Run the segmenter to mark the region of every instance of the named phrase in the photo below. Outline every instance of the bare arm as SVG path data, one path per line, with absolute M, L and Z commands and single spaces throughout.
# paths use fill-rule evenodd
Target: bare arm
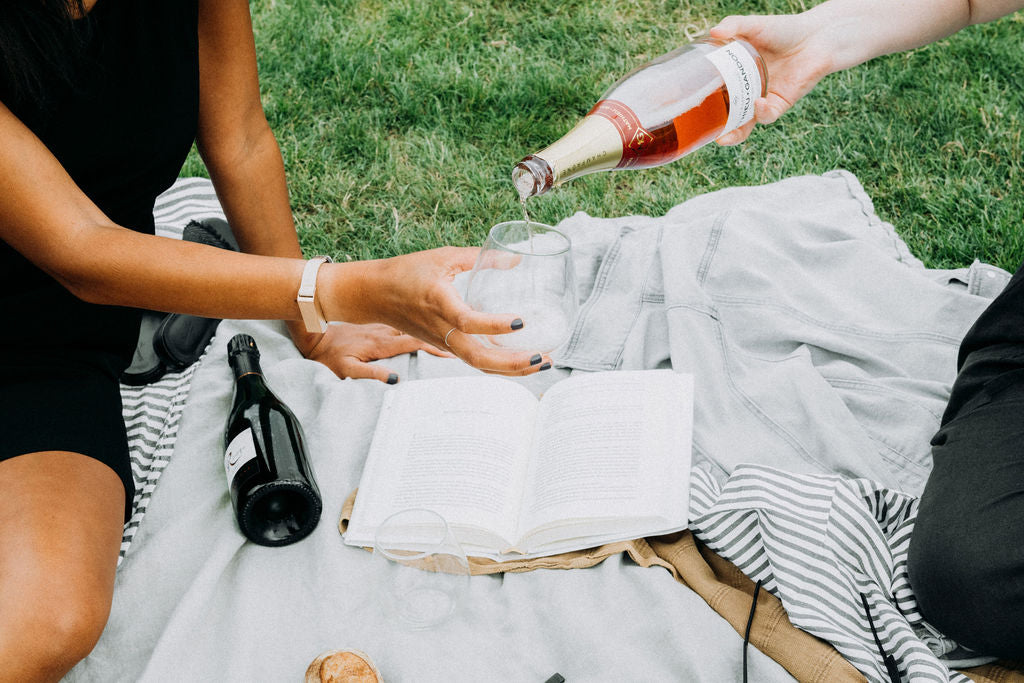
M 253 35 L 248 0 L 200 0 L 200 101 L 198 147 L 241 248 L 247 253 L 290 258 L 302 257 L 291 211 L 283 160 L 262 108 Z M 435 314 L 443 318 L 462 308 L 460 316 L 467 313 L 451 287 L 439 289 L 432 298 L 394 285 L 398 282 L 410 282 L 409 271 L 389 267 L 394 262 L 376 261 L 354 279 L 356 288 L 350 288 L 343 269 L 332 265 L 321 270 L 322 285 L 329 291 L 333 282 L 339 282 L 340 291 L 322 302 L 329 319 L 361 323 L 380 321 L 388 324 L 332 325 L 325 334 L 308 334 L 300 321 L 288 321 L 292 337 L 302 354 L 325 363 L 342 377 L 370 377 L 389 382 L 390 369 L 369 362 L 421 349 L 442 356 L 434 329 L 409 322 L 406 314 L 420 312 L 432 301 L 439 307 Z M 469 268 L 476 253 L 472 250 L 435 251 L 429 268 L 423 269 L 422 257 L 397 259 L 410 270 L 426 270 L 422 276 L 449 282 L 458 269 L 452 267 L 453 260 Z M 474 339 L 460 339 L 463 357 L 481 367 L 506 371 L 508 358 L 499 363 L 497 357 L 473 356 L 482 349 Z M 359 270 L 358 264 L 347 264 L 347 271 Z M 444 333 L 458 325 L 445 323 Z M 508 326 L 508 320 L 495 323 Z
M 86 197 L 42 143 L 4 105 L 0 106 L 0 200 L 0 237 L 76 295 L 86 301 L 191 313 L 213 317 L 237 317 L 298 319 L 299 314 L 291 293 L 301 277 L 302 261 L 232 253 L 182 241 L 141 234 L 114 224 Z
M 203 245 L 138 233 L 113 223 L 78 187 L 41 141 L 0 102 L 0 237 L 84 301 L 188 313 L 217 318 L 300 320 L 295 298 L 303 266 L 290 213 L 279 151 L 260 109 L 246 0 L 202 0 L 200 41 L 201 81 L 200 145 L 220 197 L 247 253 L 235 253 Z M 471 267 L 477 250 L 444 248 L 388 259 L 323 266 L 317 292 L 328 320 L 386 324 L 438 346 L 452 327 L 465 334 L 450 335 L 451 350 L 470 364 L 493 371 L 520 375 L 537 370 L 529 361 L 532 354 L 487 349 L 469 335 L 509 332 L 513 316 L 490 316 L 470 311 L 451 284 L 455 274 Z
M 878 56 L 916 48 L 944 38 L 970 25 L 992 21 L 1024 7 L 1024 0 L 899 0 L 895 2 L 882 0 L 829 0 L 805 12 L 813 28 L 829 38 L 835 47 L 832 72 L 848 68 Z
M 200 4 L 199 29 L 200 63 L 200 100 L 198 148 L 211 177 L 228 220 L 242 250 L 247 253 L 298 258 L 302 256 L 291 212 L 282 157 L 262 109 L 252 28 L 248 4 L 234 1 L 203 0 Z M 289 321 L 289 328 L 296 343 L 304 353 L 313 348 L 321 336 L 306 333 L 299 321 Z
M 815 86 L 824 76 L 862 63 L 875 57 L 921 46 L 945 37 L 969 25 L 990 21 L 1024 8 L 1024 0 L 828 0 L 798 15 L 730 16 L 711 29 L 710 34 L 719 39 L 743 38 L 756 47 L 765 60 L 769 76 L 768 95 L 755 101 L 755 120 L 719 139 L 720 144 L 736 144 L 747 138 L 755 123 L 772 123 Z

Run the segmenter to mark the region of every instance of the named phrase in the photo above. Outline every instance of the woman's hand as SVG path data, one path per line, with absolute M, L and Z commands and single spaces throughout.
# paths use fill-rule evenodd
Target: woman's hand
M 753 45 L 766 61 L 769 89 L 766 97 L 755 100 L 755 120 L 717 139 L 720 144 L 731 145 L 745 140 L 756 123 L 772 123 L 806 94 L 827 74 L 852 67 L 879 56 L 916 48 L 946 37 L 969 25 L 991 21 L 1024 8 L 1024 0 L 902 0 L 896 4 L 889 0 L 827 0 L 800 14 L 769 16 L 728 16 L 710 31 L 710 36 L 723 40 L 741 38 Z
M 302 332 L 293 335 L 296 345 L 306 358 L 319 361 L 333 370 L 339 377 L 356 379 L 369 378 L 392 384 L 399 380 L 399 376 L 384 366 L 371 364 L 372 361 L 422 350 L 437 356 L 450 358 L 455 356 L 384 324 L 364 324 L 336 323 L 329 326 L 326 333 L 313 335 Z
M 764 60 L 768 75 L 768 91 L 766 96 L 755 101 L 755 116 L 753 120 L 716 140 L 721 145 L 735 145 L 746 139 L 756 123 L 767 124 L 775 121 L 805 95 L 826 75 L 834 70 L 833 56 L 837 47 L 818 26 L 818 22 L 805 14 L 768 16 L 728 16 L 709 31 L 712 37 L 723 40 L 739 38 L 748 42 L 758 50 Z
M 539 352 L 523 352 L 488 348 L 473 336 L 478 334 L 495 335 L 512 332 L 523 327 L 523 322 L 515 314 L 493 315 L 473 311 L 462 299 L 453 284 L 456 274 L 472 269 L 479 250 L 474 248 L 444 247 L 380 260 L 340 264 L 327 264 L 322 266 L 317 295 L 329 320 L 344 320 L 356 323 L 380 322 L 457 356 L 470 365 L 494 374 L 523 375 L 551 367 L 549 359 Z

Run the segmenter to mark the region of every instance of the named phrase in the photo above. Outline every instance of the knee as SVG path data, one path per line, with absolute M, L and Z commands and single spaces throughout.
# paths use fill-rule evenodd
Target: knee
M 104 629 L 109 615 L 110 604 L 98 596 L 94 599 L 79 599 L 55 605 L 50 605 L 44 613 L 44 621 L 43 626 L 49 629 L 51 643 L 47 647 L 50 656 L 57 660 L 73 665 L 85 657 L 92 651 Z
M 1014 551 L 997 542 L 986 545 L 982 528 L 969 529 L 919 517 L 911 542 L 907 570 L 921 613 L 927 621 L 958 643 L 985 654 L 1015 659 L 1024 656 L 1024 579 Z
M 58 591 L 38 594 L 21 602 L 21 608 L 12 613 L 4 611 L 4 620 L 8 621 L 3 640 L 0 644 L 0 659 L 11 656 L 8 661 L 17 662 L 16 671 L 26 674 L 28 680 L 60 678 L 91 652 L 105 627 L 110 611 L 110 596 L 84 593 L 71 595 Z

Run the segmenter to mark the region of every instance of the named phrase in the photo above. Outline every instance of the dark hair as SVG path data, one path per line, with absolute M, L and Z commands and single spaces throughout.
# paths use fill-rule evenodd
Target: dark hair
M 56 93 L 75 85 L 75 75 L 88 39 L 88 22 L 76 27 L 76 17 L 85 17 L 83 0 L 0 0 L 0 100 L 27 123 L 44 117 Z

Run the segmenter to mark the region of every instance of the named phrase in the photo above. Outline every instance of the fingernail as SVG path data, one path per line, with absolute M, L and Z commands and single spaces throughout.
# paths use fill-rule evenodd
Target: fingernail
M 545 362 L 544 364 L 540 366 L 539 371 L 542 371 L 549 370 L 552 366 L 550 362 Z
M 517 318 L 513 320 L 510 326 L 512 330 L 518 330 L 523 328 L 524 324 L 522 320 Z
M 398 375 L 394 373 L 390 373 L 387 380 L 387 384 L 392 385 L 396 384 L 398 381 Z
M 530 358 L 530 366 L 539 364 L 542 360 L 542 356 L 540 354 L 536 354 Z

